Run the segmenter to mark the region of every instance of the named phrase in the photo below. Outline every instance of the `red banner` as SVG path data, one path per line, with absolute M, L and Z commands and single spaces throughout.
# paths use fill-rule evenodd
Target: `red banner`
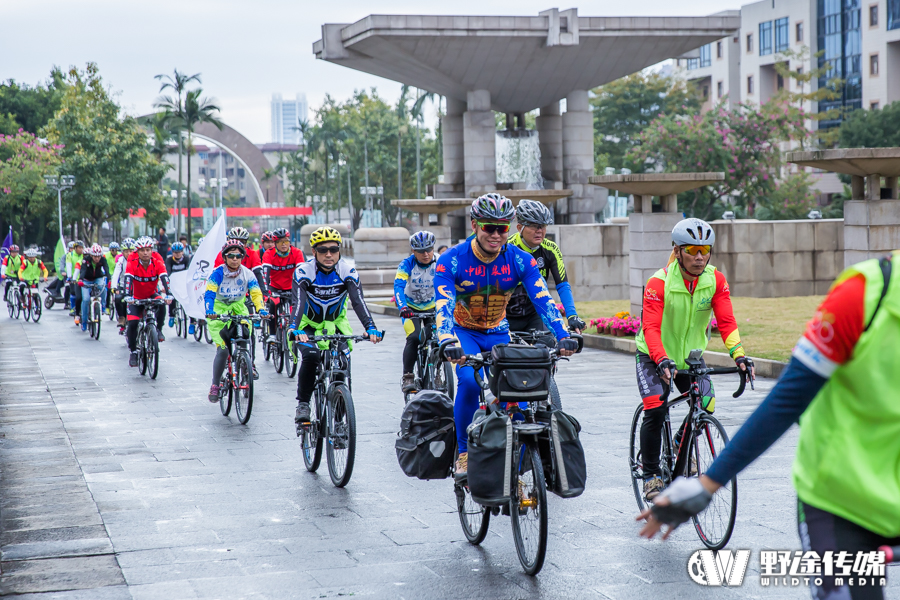
M 228 217 L 268 216 L 272 217 L 295 216 L 307 216 L 312 215 L 312 207 L 300 207 L 254 208 L 237 208 L 229 207 L 225 209 Z

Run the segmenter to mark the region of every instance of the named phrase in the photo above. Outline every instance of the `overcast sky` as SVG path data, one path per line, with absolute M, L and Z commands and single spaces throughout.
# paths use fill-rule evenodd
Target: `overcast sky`
M 554 5 L 547 0 L 457 0 L 451 3 L 426 3 L 407 0 L 154 0 L 0 0 L 0 80 L 13 79 L 31 84 L 45 80 L 53 64 L 66 68 L 95 61 L 106 83 L 120 93 L 119 100 L 127 112 L 136 115 L 150 113 L 159 88 L 154 75 L 178 69 L 189 74 L 201 72 L 204 92 L 219 101 L 224 121 L 256 143 L 271 142 L 270 101 L 272 93 L 281 92 L 289 96 L 305 91 L 311 110 L 320 104 L 326 93 L 343 100 L 356 89 L 376 86 L 382 96 L 393 102 L 399 95 L 400 84 L 315 59 L 311 44 L 320 38 L 322 23 L 352 23 L 370 14 L 442 14 L 533 15 Z M 739 7 L 743 2 L 728 0 L 695 0 L 691 2 L 596 0 L 577 4 L 581 16 L 652 15 L 657 16 L 703 15 Z

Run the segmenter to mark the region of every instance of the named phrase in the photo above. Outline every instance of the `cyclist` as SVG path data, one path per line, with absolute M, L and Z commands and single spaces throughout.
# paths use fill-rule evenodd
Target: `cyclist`
M 77 289 L 77 282 L 80 276 L 81 267 L 84 259 L 84 243 L 80 240 L 74 241 L 73 249 L 66 257 L 66 276 L 68 281 L 70 313 L 69 316 L 75 317 L 75 323 L 79 325 L 80 319 L 79 314 L 76 307 L 78 306 L 77 299 L 82 294 Z
M 401 262 L 397 270 L 394 282 L 394 298 L 403 320 L 403 326 L 407 336 L 402 359 L 402 372 L 401 389 L 404 394 L 415 390 L 415 376 L 413 371 L 417 356 L 423 319 L 415 317 L 415 313 L 433 310 L 435 305 L 434 284 L 436 257 L 434 253 L 435 235 L 429 231 L 421 231 L 412 235 L 409 239 L 412 254 Z
M 262 234 L 261 239 L 261 246 L 258 252 L 262 261 L 266 252 L 271 248 L 275 247 L 275 240 L 273 236 L 271 231 L 267 231 Z
M 291 323 L 288 332 L 289 339 L 295 337 L 299 341 L 302 358 L 298 376 L 297 407 L 295 418 L 298 437 L 302 432 L 302 427 L 309 424 L 311 412 L 309 402 L 313 391 L 317 366 L 321 360 L 318 348 L 308 343 L 308 335 L 333 334 L 337 332 L 347 335 L 352 335 L 352 329 L 346 314 L 346 302 L 348 298 L 372 342 L 377 344 L 381 338 L 366 304 L 356 269 L 340 257 L 342 238 L 340 233 L 331 227 L 323 226 L 312 232 L 310 242 L 314 256 L 297 267 L 293 274 Z M 352 346 L 346 345 L 345 353 L 352 350 Z
M 246 251 L 242 264 L 249 269 L 254 274 L 261 289 L 265 289 L 265 286 L 262 273 L 262 264 L 258 252 Z M 237 226 L 230 229 L 226 235 L 227 241 L 234 240 L 238 240 L 247 248 L 250 233 L 246 228 Z M 214 265 L 216 268 L 224 263 L 221 253 L 217 255 Z
M 159 254 L 154 252 L 154 239 L 145 236 L 138 239 L 135 245 L 137 251 L 129 257 L 126 267 L 125 283 L 127 311 L 127 341 L 130 352 L 129 365 L 135 368 L 138 364 L 137 339 L 138 323 L 147 307 L 130 304 L 131 300 L 140 300 L 160 297 L 157 288 L 160 283 L 166 294 L 170 295 L 169 281 L 165 266 Z M 166 341 L 162 331 L 165 315 L 165 306 L 158 306 L 155 311 L 159 343 Z M 166 298 L 166 304 L 171 303 L 171 296 Z
M 265 241 L 267 236 L 272 240 L 272 246 L 263 256 L 263 279 L 265 283 L 264 289 L 269 297 L 266 304 L 270 313 L 276 316 L 281 313 L 281 300 L 276 304 L 273 298 L 271 298 L 273 292 L 291 292 L 293 275 L 296 268 L 306 261 L 301 250 L 291 245 L 290 234 L 287 229 L 281 228 L 263 235 Z M 275 327 L 271 323 L 268 328 L 269 334 L 266 339 L 266 343 L 272 343 L 276 341 L 272 333 Z
M 516 208 L 517 233 L 510 237 L 508 243 L 521 249 L 533 256 L 544 280 L 549 281 L 551 274 L 556 285 L 556 290 L 566 313 L 569 329 L 580 334 L 587 326 L 578 316 L 576 310 L 562 255 L 557 244 L 546 238 L 547 226 L 553 224 L 553 216 L 550 210 L 540 202 L 522 199 Z M 521 283 L 512 294 L 507 309 L 507 316 L 510 331 L 525 332 L 530 330 L 547 331 L 547 327 L 538 314 Z M 556 345 L 553 336 L 548 334 L 542 339 L 547 346 Z
M 43 262 L 37 258 L 40 252 L 34 248 L 30 248 L 25 251 L 25 260 L 22 261 L 18 275 L 20 294 L 24 299 L 28 287 L 35 284 L 39 281 L 46 281 L 49 274 L 47 269 Z
M 665 385 L 669 385 L 676 371 L 686 369 L 685 360 L 692 349 L 705 350 L 708 343 L 707 330 L 714 313 L 725 346 L 739 368 L 755 373 L 752 361 L 745 356 L 731 302 L 729 288 L 724 275 L 709 263 L 710 252 L 715 243 L 715 234 L 709 224 L 700 219 L 690 218 L 678 222 L 671 233 L 673 249 L 666 267 L 657 271 L 648 281 L 643 294 L 641 328 L 637 336 L 636 377 L 644 408 L 640 439 L 644 476 L 644 497 L 651 502 L 664 488 L 659 462 L 662 441 L 661 434 L 666 415 L 666 408 L 661 399 Z M 699 382 L 704 409 L 711 413 L 715 407 L 715 392 L 710 378 L 706 376 Z M 686 391 L 689 381 L 686 375 L 675 375 L 674 382 L 679 391 Z M 675 437 L 679 444 L 683 426 Z
M 515 213 L 511 200 L 498 194 L 492 193 L 481 196 L 473 202 L 471 209 L 471 227 L 475 235 L 450 249 L 438 259 L 434 282 L 436 301 L 438 335 L 442 343 L 456 338 L 457 342 L 445 347 L 444 354 L 447 359 L 457 364 L 457 391 L 454 408 L 459 456 L 456 466 L 457 474 L 467 473 L 467 447 L 466 430 L 478 407 L 481 390 L 476 381 L 473 368 L 462 366 L 468 355 L 490 350 L 496 344 L 509 342 L 509 329 L 505 314 L 505 308 L 514 289 L 521 283 L 544 321 L 548 323 L 557 338 L 562 356 L 572 355 L 577 349 L 577 343 L 569 338 L 569 333 L 533 257 L 506 241 L 511 219 Z
M 23 262 L 22 258 L 19 253 L 20 249 L 18 245 L 13 244 L 9 248 L 9 255 L 3 258 L 2 265 L 2 275 L 6 282 L 4 290 L 4 297 L 9 302 L 8 294 L 10 289 L 19 279 L 19 272 L 22 266 Z
M 120 246 L 117 242 L 113 241 L 108 244 L 108 252 L 104 254 L 104 256 L 108 264 L 108 269 L 111 274 L 114 271 L 117 259 L 119 255 Z
M 126 325 L 127 309 L 124 299 L 125 291 L 124 279 L 128 261 L 135 248 L 136 241 L 132 238 L 127 238 L 122 241 L 121 247 L 122 251 L 118 258 L 113 273 L 111 283 L 111 292 L 113 296 L 118 319 L 117 321 L 120 335 L 124 335 Z
M 896 467 L 900 449 L 900 405 L 898 401 L 896 371 L 900 356 L 900 250 L 888 257 L 867 260 L 850 267 L 837 278 L 793 350 L 792 358 L 775 386 L 700 479 L 678 480 L 656 500 L 660 519 L 648 512 L 641 515 L 648 520 L 640 535 L 653 538 L 665 520 L 672 529 L 707 506 L 713 493 L 773 445 L 797 421 L 801 428 L 793 468 L 793 483 L 797 493 L 798 530 L 804 551 L 816 551 L 819 556 L 849 552 L 852 566 L 855 551 L 872 552 L 881 545 L 900 546 L 900 470 Z M 881 588 L 837 586 L 833 576 L 826 572 L 821 585 L 812 588 L 813 597 L 834 599 L 883 598 Z
M 209 402 L 218 402 L 219 384 L 227 363 L 228 354 L 227 343 L 222 336 L 223 329 L 227 326 L 224 322 L 212 319 L 216 315 L 249 315 L 244 299 L 248 295 L 261 316 L 269 315 L 263 305 L 261 291 L 256 278 L 250 270 L 241 264 L 248 250 L 240 240 L 232 239 L 225 242 L 220 254 L 223 256 L 224 264 L 214 269 L 208 278 L 204 301 L 210 335 L 217 349 L 213 364 L 213 377 L 208 396 Z M 226 333 L 227 338 L 234 334 Z
M 171 245 L 171 254 L 165 260 L 167 274 L 170 276 L 175 272 L 180 272 L 186 270 L 190 265 L 191 259 L 185 255 L 185 246 L 180 242 L 176 242 Z M 175 311 L 177 307 L 177 302 L 173 301 L 168 307 L 169 320 L 168 324 L 170 328 L 175 326 Z M 194 319 L 191 317 L 191 327 L 188 333 L 193 334 Z
M 93 244 L 85 253 L 88 257 L 82 264 L 77 284 L 81 289 L 81 330 L 86 332 L 88 315 L 91 298 L 91 287 L 95 285 L 103 288 L 100 294 L 101 302 L 101 312 L 105 311 L 107 284 L 111 278 L 107 262 L 104 257 L 102 247 L 98 244 Z

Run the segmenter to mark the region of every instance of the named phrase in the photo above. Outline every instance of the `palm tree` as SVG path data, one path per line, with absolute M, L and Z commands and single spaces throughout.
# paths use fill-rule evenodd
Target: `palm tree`
M 402 136 L 407 132 L 408 128 L 407 124 L 409 115 L 408 116 L 407 98 L 410 86 L 404 84 L 401 88 L 401 95 L 399 99 L 395 113 L 398 121 L 397 146 L 397 171 L 398 199 L 403 198 L 402 183 Z
M 201 84 L 200 73 L 189 76 L 174 69 L 174 76 L 163 74 L 156 75 L 155 79 L 162 81 L 159 93 L 163 93 L 166 89 L 170 89 L 175 93 L 175 97 L 165 96 L 158 100 L 154 106 L 158 108 L 162 108 L 168 113 L 170 118 L 183 111 L 183 97 L 187 86 L 191 81 Z M 178 181 L 178 191 L 175 204 L 176 212 L 176 239 L 180 234 L 181 219 L 180 214 L 180 197 L 182 185 L 182 147 L 180 129 L 175 128 L 173 132 L 178 134 L 178 152 L 179 156 Z
M 417 136 L 416 143 L 416 168 L 417 190 L 417 198 L 422 198 L 421 187 L 421 172 L 420 149 L 420 135 L 424 104 L 428 99 L 435 103 L 436 98 L 439 102 L 440 97 L 437 93 L 425 91 L 424 95 L 419 95 L 423 90 L 417 89 L 417 98 L 409 114 L 416 120 L 416 132 Z
M 209 123 L 221 130 L 224 124 L 216 117 L 221 109 L 208 98 L 201 98 L 202 88 L 197 88 L 186 93 L 181 120 L 188 135 L 187 169 L 188 173 L 187 181 L 188 195 L 188 226 L 187 230 L 188 244 L 191 245 L 192 229 L 190 225 L 192 196 L 191 191 L 191 155 L 193 151 L 192 140 L 192 134 L 197 125 L 204 123 Z

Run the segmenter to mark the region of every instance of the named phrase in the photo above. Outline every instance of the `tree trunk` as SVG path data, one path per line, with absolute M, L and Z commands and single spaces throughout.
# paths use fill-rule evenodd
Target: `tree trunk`
M 338 214 L 337 217 L 336 222 L 340 222 L 341 200 L 341 185 L 340 170 L 340 166 L 339 153 L 334 160 L 336 167 L 337 198 L 335 206 L 336 206 Z
M 191 208 L 192 204 L 191 183 L 191 157 L 192 139 L 191 135 L 192 131 L 189 127 L 188 132 L 187 163 L 187 207 L 188 211 L 187 224 L 187 242 L 190 247 L 192 244 L 192 225 Z
M 178 153 L 179 157 L 178 162 L 178 187 L 175 200 L 176 222 L 176 238 L 180 237 L 181 227 L 180 199 L 182 186 L 182 160 L 183 156 L 182 139 L 181 131 L 179 129 L 178 134 Z

